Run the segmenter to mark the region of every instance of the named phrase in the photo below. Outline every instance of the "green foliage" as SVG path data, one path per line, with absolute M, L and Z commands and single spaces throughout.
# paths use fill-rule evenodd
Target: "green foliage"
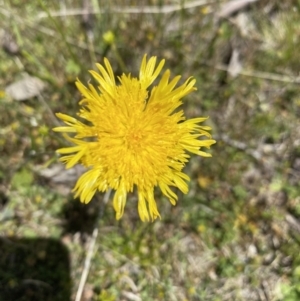
M 282 296 L 282 300 L 293 301 L 299 300 L 300 296 L 300 287 L 299 283 L 300 279 L 300 268 L 298 265 L 294 270 L 293 272 L 292 279 L 290 283 L 282 283 L 280 286 L 280 292 Z
M 29 188 L 33 181 L 33 174 L 27 169 L 23 169 L 14 174 L 12 180 L 11 179 L 11 184 L 13 189 L 24 188 L 24 189 Z

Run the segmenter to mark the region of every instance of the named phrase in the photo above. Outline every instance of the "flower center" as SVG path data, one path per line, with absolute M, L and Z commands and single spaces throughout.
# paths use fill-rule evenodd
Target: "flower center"
M 136 153 L 140 151 L 143 146 L 143 140 L 144 136 L 141 132 L 141 130 L 133 127 L 129 129 L 128 130 L 125 136 L 125 139 L 128 149 Z

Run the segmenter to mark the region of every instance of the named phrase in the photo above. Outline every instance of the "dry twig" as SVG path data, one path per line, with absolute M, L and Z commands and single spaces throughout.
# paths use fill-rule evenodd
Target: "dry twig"
M 272 73 L 265 72 L 253 70 L 253 71 L 246 70 L 242 70 L 238 72 L 237 73 L 237 74 L 250 77 L 254 77 L 267 80 L 278 81 L 288 83 L 300 84 L 300 77 L 293 77 L 285 75 Z M 224 65 L 218 65 L 213 67 L 216 69 L 228 72 L 230 72 L 228 66 Z
M 87 254 L 85 259 L 84 266 L 80 281 L 76 295 L 75 301 L 80 301 L 81 299 L 84 288 L 88 275 L 90 268 L 91 262 L 93 255 L 95 246 L 99 231 L 98 226 L 98 221 L 102 218 L 104 211 L 105 206 L 107 203 L 109 199 L 112 190 L 108 190 L 105 194 L 101 205 L 102 205 L 100 209 L 98 218 L 92 234 L 91 240 L 89 244 Z
M 131 14 L 166 14 L 182 10 L 183 9 L 187 9 L 194 8 L 211 4 L 219 3 L 219 0 L 196 0 L 185 3 L 181 4 L 168 5 L 158 6 L 137 6 L 133 7 L 127 6 L 118 7 L 114 6 L 109 8 L 109 12 L 114 13 Z M 87 13 L 84 9 L 71 9 L 73 10 L 55 11 L 50 12 L 52 17 L 71 16 L 82 15 Z M 89 13 L 92 14 L 102 14 L 108 12 L 105 8 L 100 10 L 90 10 Z M 49 16 L 45 12 L 41 12 L 37 15 L 37 19 L 47 18 Z

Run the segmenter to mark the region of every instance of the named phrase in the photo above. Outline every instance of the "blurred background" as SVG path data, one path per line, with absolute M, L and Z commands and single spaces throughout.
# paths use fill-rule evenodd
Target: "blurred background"
M 49 1 L 0 0 L 0 262 L 0 301 L 29 300 L 75 300 L 83 270 L 88 271 L 81 300 L 113 301 L 168 300 L 174 301 L 227 300 L 300 300 L 300 200 L 299 191 L 300 169 L 300 51 L 300 0 L 239 0 L 235 1 L 201 0 L 161 0 L 125 1 L 71 0 Z M 103 195 L 98 194 L 90 204 L 84 205 L 74 199 L 71 190 L 83 169 L 79 166 L 66 171 L 54 151 L 67 144 L 61 135 L 53 132 L 52 128 L 60 124 L 54 114 L 60 112 L 75 116 L 81 97 L 74 84 L 77 77 L 84 83 L 92 79 L 88 72 L 106 57 L 110 60 L 116 75 L 129 72 L 137 77 L 141 60 L 145 53 L 166 59 L 165 69 L 170 69 L 173 76 L 182 74 L 182 82 L 192 75 L 196 78 L 198 90 L 185 98 L 184 109 L 188 117 L 211 116 L 206 124 L 212 127 L 212 136 L 218 143 L 211 148 L 212 158 L 192 157 L 185 171 L 191 178 L 189 194 L 181 195 L 175 208 L 157 190 L 156 198 L 162 218 L 152 223 L 141 223 L 137 211 L 137 198 L 135 194 L 129 196 L 123 218 L 117 222 L 110 198 L 99 220 Z M 95 228 L 99 229 L 89 270 L 83 266 Z

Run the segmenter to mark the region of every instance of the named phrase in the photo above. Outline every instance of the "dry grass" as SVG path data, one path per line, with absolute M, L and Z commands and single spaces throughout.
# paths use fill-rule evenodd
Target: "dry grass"
M 42 1 L 1 0 L 0 5 L 0 105 L 2 110 L 0 130 L 0 259 L 0 279 L 0 300 L 33 300 L 37 296 L 51 295 L 52 300 L 75 300 L 93 230 L 96 226 L 99 231 L 82 299 L 99 301 L 128 300 L 252 300 L 299 300 L 299 279 L 300 205 L 299 190 L 300 168 L 299 80 L 300 58 L 297 48 L 300 38 L 299 4 L 294 1 L 265 0 L 253 2 L 232 13 L 227 13 L 229 2 L 209 1 L 181 1 L 182 7 L 175 1 L 89 1 L 69 1 L 60 2 Z M 89 81 L 88 71 L 105 56 L 109 58 L 116 73 L 129 72 L 136 74 L 140 60 L 144 53 L 167 59 L 167 66 L 174 74 L 182 74 L 183 80 L 192 75 L 197 79 L 198 90 L 185 101 L 185 109 L 188 116 L 209 115 L 214 137 L 218 142 L 212 149 L 213 159 L 207 160 L 193 157 L 186 169 L 191 178 L 189 195 L 181 195 L 177 206 L 173 207 L 158 193 L 157 198 L 163 219 L 152 224 L 141 224 L 136 212 L 136 195 L 130 196 L 124 218 L 116 222 L 110 200 L 100 221 L 98 215 L 104 197 L 99 195 L 91 204 L 84 206 L 73 200 L 70 191 L 81 171 L 80 167 L 66 172 L 57 162 L 55 150 L 65 143 L 51 129 L 57 121 L 53 117 L 55 112 L 75 113 L 80 96 L 73 83 L 77 76 L 83 81 Z M 70 257 L 70 278 L 56 269 L 49 277 L 49 266 L 42 263 L 62 259 L 56 256 L 62 246 L 66 247 Z M 32 248 L 27 239 L 40 243 L 41 252 L 35 249 L 18 257 L 20 244 Z M 58 241 L 57 250 L 49 255 L 42 239 Z M 11 98 L 5 91 L 14 82 L 13 91 L 26 98 L 20 101 Z M 102 36 L 111 30 L 116 38 L 113 44 L 107 44 Z M 28 82 L 28 76 L 40 79 L 44 87 Z M 3 251 L 8 244 L 15 246 L 8 255 Z M 56 292 L 64 285 L 69 287 L 60 295 Z

